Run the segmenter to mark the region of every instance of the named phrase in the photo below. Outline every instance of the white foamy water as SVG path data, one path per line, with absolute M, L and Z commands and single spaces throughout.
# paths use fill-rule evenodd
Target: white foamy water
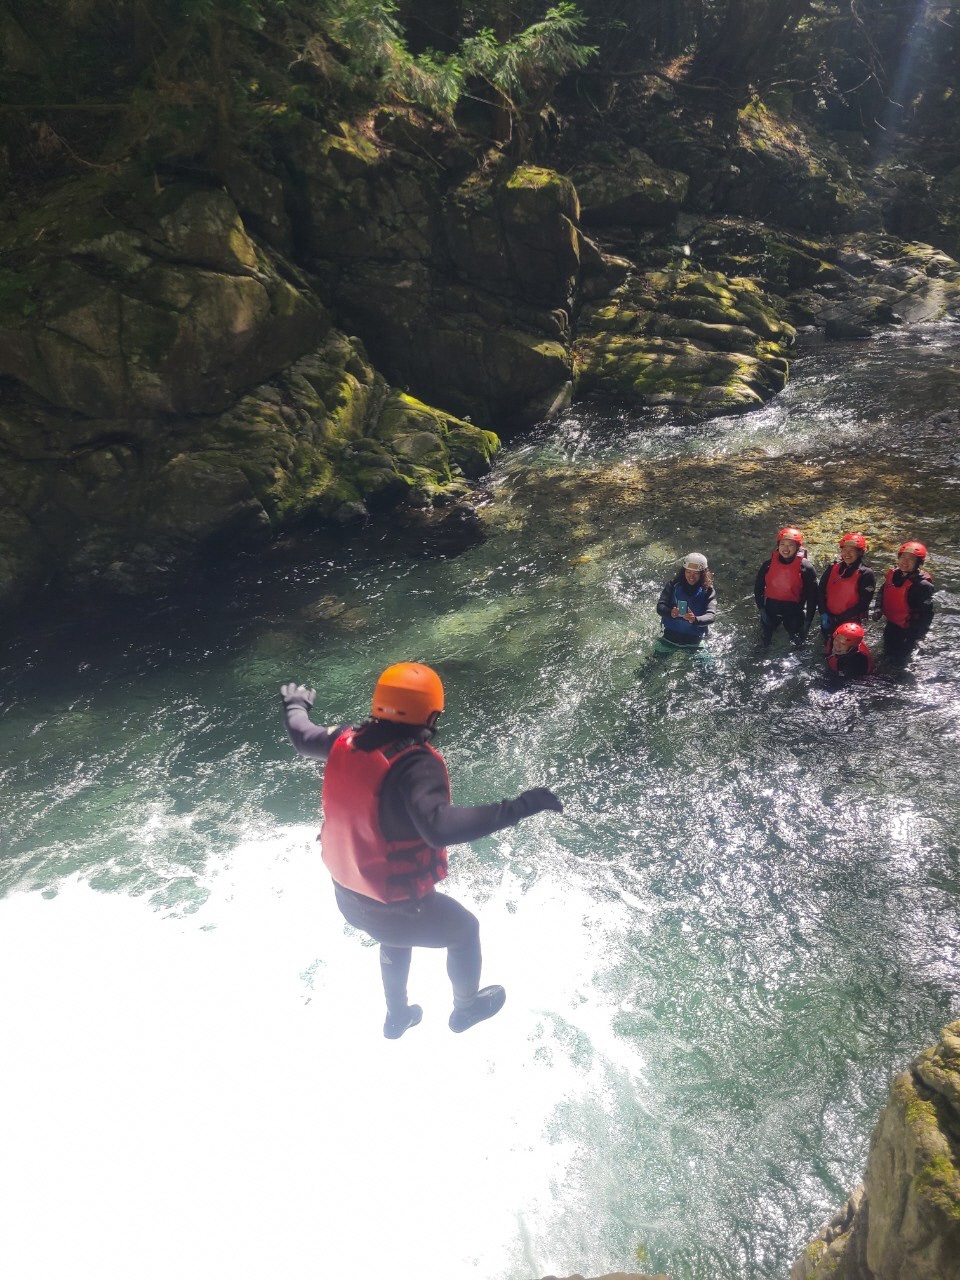
M 426 1009 L 423 1023 L 398 1042 L 384 1041 L 377 951 L 343 929 L 310 828 L 288 828 L 240 844 L 210 885 L 212 893 L 200 911 L 182 918 L 160 915 L 142 899 L 99 894 L 75 880 L 51 900 L 23 893 L 0 902 L 0 1019 L 5 1041 L 0 1199 L 7 1225 L 0 1239 L 0 1273 L 17 1280 L 96 1276 L 98 1280 L 163 1277 L 302 1278 L 386 1272 L 400 1280 L 562 1274 L 577 1267 L 564 1254 L 565 1183 L 577 1158 L 576 1145 L 552 1122 L 559 1106 L 575 1102 L 603 1108 L 609 1062 L 642 1085 L 642 1061 L 611 1033 L 614 1008 L 592 983 L 618 921 L 608 904 L 601 913 L 580 884 L 543 877 L 521 893 L 507 871 L 493 897 L 479 905 L 452 879 L 452 892 L 481 915 L 486 979 L 504 981 L 509 1001 L 499 1018 L 456 1037 L 445 1026 L 451 1000 L 441 952 L 415 951 L 410 990 Z M 569 1050 L 572 1035 L 590 1040 L 589 1062 L 573 1063 Z

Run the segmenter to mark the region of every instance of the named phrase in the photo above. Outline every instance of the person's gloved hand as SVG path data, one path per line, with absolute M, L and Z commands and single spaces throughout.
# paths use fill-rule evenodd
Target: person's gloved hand
M 559 798 L 547 787 L 537 787 L 523 792 L 516 798 L 524 807 L 526 811 L 525 816 L 530 816 L 545 811 L 563 812 L 563 805 Z
M 294 682 L 289 682 L 281 685 L 281 695 L 285 708 L 296 707 L 298 706 L 309 712 L 315 702 L 315 690 Z
M 871 619 L 874 621 L 878 621 L 883 615 L 882 608 L 874 608 L 871 613 Z
M 820 626 L 822 633 L 827 634 L 831 629 L 831 621 L 830 614 L 825 612 L 820 612 Z

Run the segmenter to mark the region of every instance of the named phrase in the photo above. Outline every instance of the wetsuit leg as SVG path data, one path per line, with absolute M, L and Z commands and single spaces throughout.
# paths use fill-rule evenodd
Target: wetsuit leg
M 773 631 L 782 623 L 790 638 L 796 644 L 803 643 L 805 628 L 805 616 L 803 606 L 795 602 L 774 600 L 765 602 L 765 609 L 768 618 L 769 632 L 765 626 L 763 640 L 765 644 L 769 643 Z
M 779 605 L 780 618 L 791 641 L 795 644 L 802 644 L 805 639 L 805 613 L 802 605 L 791 602 L 784 602 Z
M 381 974 L 386 1002 L 388 1010 L 395 1012 L 403 1010 L 408 1006 L 407 983 L 413 951 L 410 947 L 392 947 L 381 943 L 380 952 Z
M 386 947 L 392 959 L 394 950 L 417 946 L 447 950 L 447 971 L 453 988 L 455 1003 L 471 1001 L 478 990 L 482 959 L 477 918 L 453 898 L 433 890 L 422 898 L 394 903 L 381 903 L 335 884 L 338 905 L 346 921 Z M 382 973 L 390 967 L 382 965 Z

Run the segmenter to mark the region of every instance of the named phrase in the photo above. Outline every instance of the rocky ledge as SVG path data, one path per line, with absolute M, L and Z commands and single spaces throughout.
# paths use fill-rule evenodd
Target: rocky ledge
M 805 1250 L 791 1270 L 791 1280 L 960 1280 L 960 1024 L 960 1020 L 944 1027 L 938 1045 L 923 1052 L 894 1082 L 872 1139 L 863 1183 Z

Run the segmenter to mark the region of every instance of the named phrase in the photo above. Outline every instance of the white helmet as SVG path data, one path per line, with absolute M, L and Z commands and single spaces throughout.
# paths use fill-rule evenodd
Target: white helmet
M 701 572 L 707 571 L 708 567 L 707 557 L 701 553 L 697 552 L 693 552 L 687 554 L 683 559 L 683 569 L 695 569 Z

